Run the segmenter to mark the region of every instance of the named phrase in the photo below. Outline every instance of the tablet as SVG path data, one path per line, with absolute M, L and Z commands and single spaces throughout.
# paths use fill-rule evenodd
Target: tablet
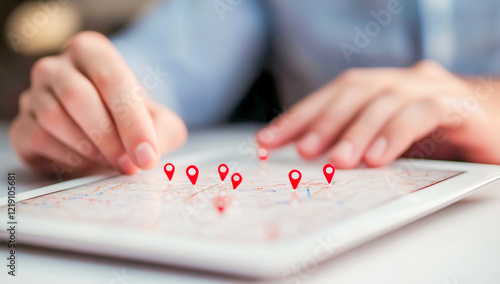
M 267 162 L 258 161 L 257 157 L 236 155 L 232 149 L 220 147 L 207 151 L 170 157 L 162 163 L 171 162 L 176 168 L 171 182 L 167 179 L 162 165 L 156 169 L 142 172 L 134 176 L 104 176 L 79 179 L 42 188 L 18 195 L 16 217 L 20 224 L 17 238 L 21 243 L 100 255 L 261 278 L 280 278 L 292 284 L 298 273 L 310 270 L 323 261 L 444 207 L 462 198 L 488 183 L 500 177 L 500 166 L 424 160 L 401 159 L 384 168 L 363 168 L 336 171 L 332 183 L 328 183 L 322 171 L 326 161 L 305 162 L 297 157 L 291 148 L 272 153 Z M 197 165 L 199 173 L 196 185 L 192 185 L 186 174 L 188 165 Z M 293 189 L 289 181 L 289 172 L 294 169 L 300 170 L 302 176 L 297 188 Z M 228 177 L 222 182 L 218 172 L 219 163 L 225 163 L 229 169 Z M 231 174 L 241 173 L 242 180 L 235 191 L 232 186 Z M 7 199 L 3 198 L 0 209 L 5 213 Z M 5 240 L 10 236 L 2 229 L 0 237 Z

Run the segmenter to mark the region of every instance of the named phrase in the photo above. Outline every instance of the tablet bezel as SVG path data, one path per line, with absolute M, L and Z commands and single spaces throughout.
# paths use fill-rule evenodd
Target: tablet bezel
M 420 218 L 461 199 L 476 190 L 500 177 L 500 166 L 455 162 L 423 160 L 400 159 L 399 162 L 416 169 L 455 171 L 463 173 L 368 210 L 364 213 L 337 223 L 330 227 L 309 233 L 303 238 L 279 241 L 272 244 L 249 245 L 244 247 L 195 239 L 156 235 L 124 229 L 110 228 L 88 224 L 72 225 L 69 221 L 43 222 L 23 217 L 18 239 L 23 243 L 66 250 L 179 266 L 259 278 L 284 277 L 300 267 L 305 267 L 315 261 L 320 262 Z M 102 175 L 77 179 L 48 186 L 17 195 L 17 202 L 35 197 L 113 177 L 117 173 L 107 173 Z M 175 155 L 168 158 L 173 163 L 193 159 L 208 162 L 220 157 L 221 152 L 197 152 L 189 155 Z M 335 246 L 320 257 L 314 255 L 316 251 L 328 249 L 322 248 L 321 240 L 333 240 Z M 4 240 L 7 236 L 2 230 L 0 238 Z M 0 201 L 2 208 L 6 203 L 6 198 Z M 89 234 L 97 229 L 99 233 Z

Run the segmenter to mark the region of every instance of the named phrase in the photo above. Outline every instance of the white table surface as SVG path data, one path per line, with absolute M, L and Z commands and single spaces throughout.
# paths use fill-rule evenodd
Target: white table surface
M 500 180 L 486 186 L 481 190 L 466 198 L 433 214 L 330 260 L 320 265 L 299 283 L 424 283 L 451 284 L 474 283 L 500 283 Z M 6 260 L 8 249 L 3 242 L 0 246 L 0 283 L 114 283 L 121 284 L 146 283 L 282 283 L 281 279 L 258 281 L 171 267 L 159 266 L 148 264 L 34 247 L 22 246 L 17 249 L 18 274 L 15 278 L 7 275 Z M 38 177 L 23 167 L 14 155 L 8 142 L 6 124 L 0 124 L 0 172 L 3 185 L 0 197 L 6 196 L 6 180 L 7 172 L 16 172 L 18 193 L 55 182 Z M 179 151 L 187 152 L 202 145 L 207 148 L 210 143 L 217 143 L 217 139 L 230 134 L 246 143 L 251 137 L 252 128 L 238 126 L 238 130 L 227 131 L 210 131 L 191 135 L 189 144 Z M 5 229 L 3 223 L 0 228 Z

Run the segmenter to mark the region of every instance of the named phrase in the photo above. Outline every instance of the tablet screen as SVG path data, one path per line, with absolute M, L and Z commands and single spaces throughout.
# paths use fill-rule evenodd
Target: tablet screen
M 186 175 L 186 165 L 177 165 L 171 182 L 161 168 L 132 176 L 120 176 L 26 200 L 18 203 L 18 213 L 21 220 L 25 217 L 56 221 L 69 221 L 73 224 L 85 223 L 102 226 L 144 231 L 157 234 L 187 238 L 199 238 L 238 243 L 266 243 L 297 238 L 312 231 L 318 230 L 386 203 L 460 174 L 460 172 L 450 171 L 414 169 L 408 170 L 398 162 L 386 167 L 373 169 L 336 170 L 332 185 L 325 180 L 322 164 L 310 163 L 295 165 L 287 162 L 255 163 L 228 163 L 229 174 L 222 183 L 217 170 L 220 163 L 210 163 L 198 165 L 199 175 L 196 185 L 192 185 Z M 303 174 L 297 189 L 293 189 L 289 180 L 289 174 L 291 169 L 297 169 Z M 230 176 L 236 171 L 241 174 L 242 182 L 234 191 Z

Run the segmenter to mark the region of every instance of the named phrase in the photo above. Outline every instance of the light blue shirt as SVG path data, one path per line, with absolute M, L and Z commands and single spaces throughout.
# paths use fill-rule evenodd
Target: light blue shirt
M 285 108 L 296 102 L 347 69 L 355 67 L 407 67 L 424 58 L 435 59 L 453 72 L 469 75 L 500 75 L 500 1 L 486 0 L 424 0 L 420 1 L 402 0 L 339 0 L 335 1 L 321 0 L 169 0 L 158 4 L 129 27 L 112 39 L 135 74 L 152 96 L 172 109 L 181 116 L 189 127 L 202 127 L 223 122 L 242 99 L 256 77 L 265 67 L 269 68 L 275 77 L 281 99 Z

